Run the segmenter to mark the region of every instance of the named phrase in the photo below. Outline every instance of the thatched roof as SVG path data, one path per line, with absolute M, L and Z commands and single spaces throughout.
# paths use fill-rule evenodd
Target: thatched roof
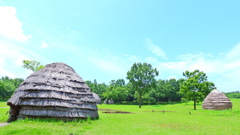
M 95 98 L 97 104 L 101 104 L 101 99 L 96 93 L 92 93 L 94 98 Z
M 110 99 L 105 99 L 104 102 L 104 104 L 114 104 L 114 101 Z
M 214 90 L 212 90 L 207 96 L 204 100 L 202 106 L 203 109 L 212 110 L 218 110 L 231 109 L 232 107 L 232 103 L 227 96 L 223 94 L 223 93 L 216 89 Z
M 63 63 L 53 63 L 47 65 L 42 69 L 30 75 L 19 87 L 11 98 L 6 103 L 11 106 L 10 114 L 11 113 L 10 121 L 18 118 L 33 117 L 31 118 L 40 117 L 47 118 L 70 119 L 84 119 L 88 117 L 94 118 L 98 118 L 98 113 L 97 109 L 96 102 L 88 86 L 76 72 L 73 68 Z

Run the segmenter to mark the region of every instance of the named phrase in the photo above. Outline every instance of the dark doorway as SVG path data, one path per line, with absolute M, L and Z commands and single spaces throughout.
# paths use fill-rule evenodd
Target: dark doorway
M 11 104 L 9 113 L 10 115 L 8 121 L 9 122 L 11 122 L 17 120 L 20 110 L 21 107 L 12 105 Z

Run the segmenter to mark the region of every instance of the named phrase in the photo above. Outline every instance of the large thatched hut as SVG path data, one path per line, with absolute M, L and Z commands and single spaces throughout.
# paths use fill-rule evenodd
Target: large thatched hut
M 63 63 L 53 63 L 47 65 L 42 69 L 30 75 L 19 87 L 11 98 L 6 102 L 10 107 L 10 116 L 9 121 L 15 120 L 19 118 L 26 118 L 24 117 L 33 118 L 53 118 L 65 120 L 81 119 L 85 119 L 88 117 L 94 118 L 98 118 L 98 110 L 96 105 L 96 101 L 91 93 L 89 88 L 79 75 L 75 72 L 73 68 Z
M 232 103 L 227 96 L 223 94 L 223 93 L 216 89 L 214 90 L 212 90 L 207 96 L 204 100 L 202 106 L 203 109 L 212 110 L 218 110 L 231 109 L 232 107 Z
M 95 98 L 97 104 L 101 104 L 101 98 L 99 97 L 100 96 L 95 93 L 92 93 L 94 98 Z

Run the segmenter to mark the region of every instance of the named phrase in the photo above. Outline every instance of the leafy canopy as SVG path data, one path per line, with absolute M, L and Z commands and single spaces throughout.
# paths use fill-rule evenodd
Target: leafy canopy
M 182 84 L 180 88 L 180 93 L 184 95 L 185 98 L 189 100 L 193 100 L 194 102 L 194 108 L 196 111 L 196 103 L 198 103 L 204 99 L 210 92 L 212 90 L 216 88 L 214 84 L 215 83 L 209 82 L 207 81 L 207 77 L 206 73 L 202 72 L 201 70 L 201 72 L 198 70 L 196 70 L 192 72 L 188 71 L 183 72 L 183 76 L 187 77 L 186 78 L 186 79 Z
M 142 98 L 143 95 L 151 90 L 151 88 L 152 88 L 156 86 L 156 82 L 155 77 L 159 74 L 156 68 L 154 69 L 151 64 L 145 63 L 134 63 L 130 70 L 130 71 L 127 72 L 127 78 L 132 85 L 136 92 L 137 91 L 139 95 L 139 108 L 141 108 Z
M 41 65 L 40 62 L 32 60 L 23 60 L 23 67 L 27 69 L 32 70 L 34 72 L 35 72 L 45 67 L 46 66 Z

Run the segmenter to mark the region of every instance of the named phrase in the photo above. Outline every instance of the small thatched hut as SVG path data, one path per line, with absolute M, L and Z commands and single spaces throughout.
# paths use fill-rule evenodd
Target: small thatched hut
M 6 102 L 10 107 L 10 116 L 9 121 L 13 121 L 19 118 L 26 118 L 24 117 L 33 118 L 53 118 L 65 120 L 81 119 L 85 119 L 88 117 L 94 118 L 98 118 L 98 110 L 96 105 L 96 101 L 91 93 L 89 88 L 79 75 L 75 72 L 73 68 L 63 63 L 53 63 L 47 65 L 42 69 L 30 75 L 19 87 L 11 98 Z
M 101 99 L 96 93 L 92 93 L 94 98 L 95 98 L 97 104 L 101 104 Z
M 110 99 L 105 99 L 104 104 L 114 104 L 114 101 Z
M 212 110 L 218 110 L 231 109 L 232 107 L 232 103 L 227 96 L 223 94 L 223 93 L 216 89 L 214 90 L 212 90 L 207 96 L 204 100 L 202 106 L 203 109 Z

